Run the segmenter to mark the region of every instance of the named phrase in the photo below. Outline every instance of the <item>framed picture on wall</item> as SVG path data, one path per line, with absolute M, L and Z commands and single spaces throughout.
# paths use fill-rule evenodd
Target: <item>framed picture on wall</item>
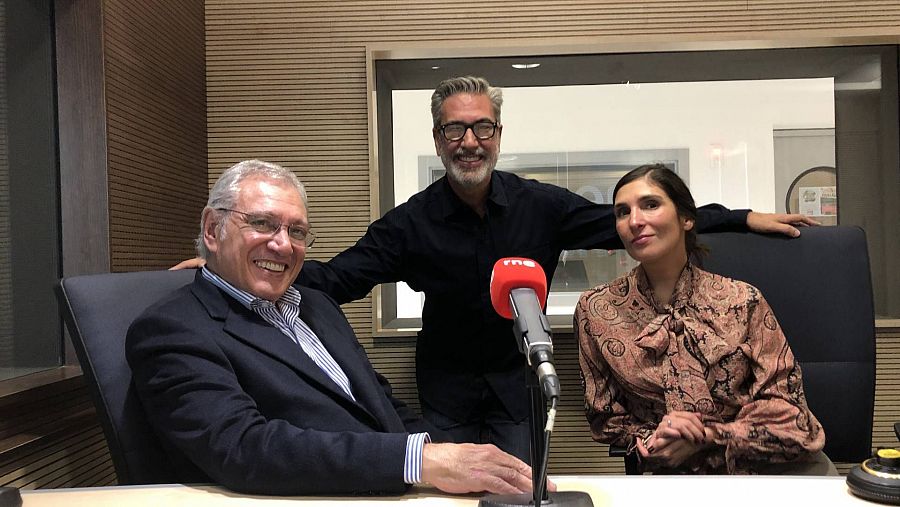
M 828 166 L 817 166 L 804 171 L 795 178 L 789 187 L 785 199 L 785 208 L 788 213 L 802 213 L 813 217 L 824 225 L 837 225 L 838 219 L 836 168 Z

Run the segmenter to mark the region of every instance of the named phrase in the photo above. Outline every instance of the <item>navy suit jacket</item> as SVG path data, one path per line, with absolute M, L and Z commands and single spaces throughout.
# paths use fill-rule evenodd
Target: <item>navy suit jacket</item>
M 301 286 L 300 315 L 348 375 L 356 401 L 351 399 L 288 337 L 198 274 L 194 281 L 153 306 L 133 323 L 126 338 L 126 354 L 139 398 L 150 421 L 171 458 L 180 482 L 215 482 L 240 492 L 289 495 L 307 494 L 388 493 L 404 492 L 403 467 L 408 433 L 435 430 L 392 395 L 388 382 L 374 370 L 338 305 L 324 293 Z

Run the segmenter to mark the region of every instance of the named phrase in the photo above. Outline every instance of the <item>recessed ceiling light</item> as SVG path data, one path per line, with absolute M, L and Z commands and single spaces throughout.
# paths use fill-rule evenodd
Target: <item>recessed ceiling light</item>
M 438 66 L 431 66 L 431 69 L 434 70 L 438 70 L 442 67 Z
M 531 69 L 539 67 L 542 64 L 538 63 L 517 63 L 510 65 L 515 69 L 520 69 L 518 70 L 527 69 Z

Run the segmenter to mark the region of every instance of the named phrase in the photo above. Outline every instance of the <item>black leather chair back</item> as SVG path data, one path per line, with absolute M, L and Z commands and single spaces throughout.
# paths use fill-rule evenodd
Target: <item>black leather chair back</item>
M 706 270 L 748 282 L 760 289 L 772 308 L 801 367 L 808 404 L 825 429 L 826 435 L 825 453 L 835 462 L 858 462 L 871 456 L 875 382 L 875 333 L 871 278 L 865 233 L 861 228 L 844 226 L 830 227 L 802 228 L 801 238 L 791 239 L 783 236 L 733 232 L 700 234 L 700 242 L 711 249 L 701 266 Z
M 78 276 L 62 279 L 56 291 L 73 343 L 101 423 L 120 484 L 148 484 L 177 482 L 165 453 L 147 421 L 133 388 L 131 372 L 125 358 L 124 345 L 127 328 L 147 307 L 169 293 L 193 280 L 196 270 L 155 271 Z

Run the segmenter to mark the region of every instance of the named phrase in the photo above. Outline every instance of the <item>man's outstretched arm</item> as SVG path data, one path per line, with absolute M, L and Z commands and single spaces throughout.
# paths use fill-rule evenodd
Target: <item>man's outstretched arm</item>
M 772 213 L 764 213 L 750 211 L 747 216 L 747 226 L 751 231 L 761 233 L 778 233 L 793 237 L 798 237 L 801 233 L 798 227 L 814 226 L 821 225 L 819 222 L 806 215 L 800 214 Z

